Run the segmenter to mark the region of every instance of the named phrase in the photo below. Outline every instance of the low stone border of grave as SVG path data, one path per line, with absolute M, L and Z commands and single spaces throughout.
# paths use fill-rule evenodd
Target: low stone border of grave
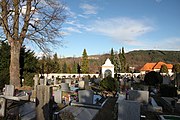
M 162 107 L 157 105 L 156 100 L 155 102 L 154 98 L 151 97 L 150 100 L 151 100 L 151 104 L 153 108 L 153 111 L 162 113 L 163 112 Z
M 175 101 L 173 98 L 163 97 L 161 97 L 161 100 L 163 104 L 164 108 L 166 108 L 169 112 L 173 113 L 175 109 L 175 105 L 171 105 L 173 104 L 172 101 L 176 102 Z M 175 103 L 174 102 L 174 104 L 175 104 Z
M 73 102 L 69 105 L 73 107 L 73 106 L 76 107 L 83 107 L 89 109 L 87 108 L 93 109 L 97 109 L 99 112 L 100 108 L 101 110 L 102 108 L 105 104 L 107 102 L 108 98 L 106 99 L 105 99 L 103 103 L 101 105 L 91 104 L 86 104 L 75 102 Z M 59 110 L 61 111 L 54 112 L 53 116 L 53 120 L 56 120 L 63 109 Z M 67 107 L 69 107 L 67 106 L 65 107 L 63 108 L 65 109 Z

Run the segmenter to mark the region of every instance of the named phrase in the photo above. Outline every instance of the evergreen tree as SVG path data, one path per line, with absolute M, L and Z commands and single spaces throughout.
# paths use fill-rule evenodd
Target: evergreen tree
M 9 74 L 10 57 L 10 47 L 7 42 L 1 42 L 0 45 L 0 89 L 1 89 L 3 88 L 5 84 L 9 84 L 10 77 Z
M 77 73 L 77 65 L 75 61 L 73 61 L 73 64 L 72 73 Z
M 112 64 L 114 64 L 114 59 L 115 55 L 114 57 L 114 51 L 112 47 L 111 51 L 110 58 Z
M 119 71 L 124 72 L 126 72 L 126 59 L 124 49 L 124 48 L 123 46 L 121 51 L 120 49 L 119 55 L 120 65 L 121 63 L 120 67 L 121 65 L 121 70 Z
M 25 46 L 23 46 L 20 51 L 20 60 L 19 58 L 20 66 L 20 73 L 21 85 L 23 85 L 22 83 L 22 79 L 24 79 L 24 85 L 32 86 L 34 82 L 33 81 L 34 74 L 38 72 L 39 68 L 38 64 L 38 60 L 35 56 L 35 55 L 34 51 L 28 50 L 27 51 Z M 0 45 L 0 77 L 0 88 L 3 88 L 5 84 L 9 84 L 9 78 L 10 80 L 9 73 L 10 57 L 10 45 L 9 47 L 8 43 L 2 42 Z
M 54 69 L 54 66 L 53 61 L 52 61 L 50 56 L 49 55 L 46 59 L 45 69 L 47 74 L 52 73 Z
M 86 50 L 86 49 L 83 50 L 82 59 L 82 63 L 81 67 L 82 73 L 86 73 L 84 74 L 89 73 L 89 65 L 88 56 Z
M 53 68 L 53 73 L 60 73 L 61 72 L 60 67 L 59 60 L 56 52 L 53 56 L 53 64 L 54 70 Z
M 180 64 L 174 64 L 172 70 L 174 73 L 180 73 Z
M 162 66 L 161 64 L 160 73 L 168 73 L 168 69 L 166 65 L 164 63 Z
M 63 73 L 67 73 L 67 66 L 66 62 L 64 62 L 62 71 Z
M 115 73 L 119 73 L 120 71 L 120 62 L 118 54 L 116 54 L 114 58 L 114 67 Z
M 77 71 L 79 75 L 81 72 L 81 67 L 78 63 L 77 66 Z
M 33 86 L 34 84 L 34 83 L 33 79 L 34 75 L 38 73 L 39 70 L 40 72 L 40 64 L 38 63 L 38 59 L 39 58 L 35 57 L 35 55 L 34 51 L 28 50 L 26 52 L 25 48 L 24 51 L 23 49 L 21 53 L 23 53 L 19 56 L 23 57 L 19 59 L 21 60 L 20 64 L 22 67 L 22 72 L 23 70 L 22 75 L 21 77 L 24 78 L 24 83 L 22 84 L 29 86 Z

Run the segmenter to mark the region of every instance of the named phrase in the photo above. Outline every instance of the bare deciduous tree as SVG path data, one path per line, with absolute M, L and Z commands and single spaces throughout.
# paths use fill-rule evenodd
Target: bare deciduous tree
M 1 5 L 0 11 L 1 13 L 0 18 L 0 22 L 2 30 L 4 34 L 4 39 L 5 37 L 8 41 L 11 47 L 10 73 L 10 84 L 14 85 L 17 87 L 21 86 L 20 85 L 20 75 L 19 70 L 20 72 L 19 62 L 20 50 L 25 40 L 35 42 L 38 47 L 42 50 L 44 51 L 48 51 L 49 50 L 47 46 L 51 43 L 53 44 L 59 42 L 60 42 L 61 45 L 61 40 L 59 41 L 55 40 L 55 38 L 61 36 L 61 32 L 60 32 L 62 24 L 64 21 L 66 17 L 65 12 L 65 6 L 57 0 L 4 0 L 0 0 L 0 7 Z

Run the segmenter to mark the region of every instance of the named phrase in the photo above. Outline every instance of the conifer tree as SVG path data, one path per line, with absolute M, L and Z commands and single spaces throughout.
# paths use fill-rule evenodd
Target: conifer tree
M 60 67 L 59 59 L 57 55 L 57 54 L 56 52 L 53 56 L 53 61 L 52 59 L 53 62 L 53 66 L 54 68 L 52 72 L 55 73 L 60 73 L 61 72 Z
M 120 71 L 120 64 L 119 55 L 117 54 L 115 54 L 114 59 L 114 67 L 115 73 L 119 73 Z
M 82 73 L 89 73 L 89 65 L 88 56 L 86 50 L 86 49 L 83 50 L 82 59 L 82 63 L 81 67 Z
M 119 58 L 121 66 L 121 72 L 126 72 L 126 68 L 127 70 L 126 65 L 126 59 L 124 49 L 124 48 L 123 46 L 121 50 L 120 48 L 119 57 Z
M 63 73 L 67 73 L 67 66 L 66 62 L 64 62 L 62 71 Z
M 164 63 L 162 66 L 161 64 L 160 73 L 168 73 L 168 69 L 166 65 Z
M 172 70 L 172 71 L 176 73 L 180 73 L 180 64 L 174 64 Z
M 10 77 L 9 74 L 10 57 L 10 47 L 7 42 L 0 42 L 0 89 L 1 89 L 3 88 L 5 84 L 9 84 Z
M 75 61 L 73 61 L 73 64 L 72 73 L 77 73 L 77 65 Z
M 112 64 L 114 64 L 114 51 L 112 47 L 111 51 L 110 58 Z

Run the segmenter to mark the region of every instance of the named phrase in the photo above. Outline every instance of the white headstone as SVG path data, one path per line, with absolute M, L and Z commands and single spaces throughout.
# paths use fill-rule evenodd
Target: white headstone
M 94 95 L 92 90 L 82 90 L 78 91 L 79 104 L 80 103 L 89 104 L 93 104 L 93 99 Z
M 47 82 L 48 78 L 46 76 L 44 79 L 44 85 L 47 85 Z
M 81 80 L 80 82 L 79 80 L 79 89 L 84 89 L 85 87 L 85 81 Z
M 45 82 L 44 78 L 40 78 L 40 85 L 44 85 L 44 80 Z
M 4 98 L 0 98 L 0 117 L 4 117 L 5 116 L 6 104 L 6 99 Z
M 62 91 L 60 90 L 56 91 L 54 91 L 54 99 L 56 103 L 62 103 Z
M 120 100 L 119 102 L 118 100 L 118 120 L 140 120 L 140 103 L 135 101 L 124 100 Z
M 5 94 L 3 95 L 8 96 L 14 96 L 15 88 L 15 86 L 13 85 L 5 85 Z

